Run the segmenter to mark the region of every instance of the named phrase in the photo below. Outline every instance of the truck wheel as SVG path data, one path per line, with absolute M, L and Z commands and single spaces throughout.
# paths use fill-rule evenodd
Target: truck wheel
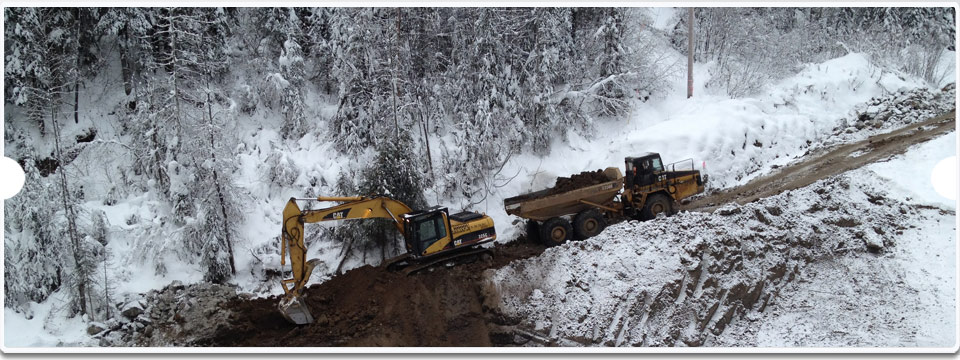
M 540 238 L 541 242 L 548 246 L 553 246 L 562 244 L 568 240 L 572 234 L 572 228 L 570 223 L 566 219 L 558 217 L 547 219 L 540 227 Z
M 649 197 L 646 202 L 643 209 L 643 214 L 646 219 L 654 219 L 659 213 L 664 213 L 669 216 L 672 212 L 672 202 L 670 198 L 662 194 L 654 194 Z
M 573 226 L 575 239 L 582 240 L 598 235 L 605 227 L 605 221 L 600 211 L 596 209 L 589 209 L 577 214 L 574 220 Z
M 526 234 L 527 240 L 535 243 L 540 242 L 540 226 L 538 222 L 534 220 L 528 220 L 526 224 Z

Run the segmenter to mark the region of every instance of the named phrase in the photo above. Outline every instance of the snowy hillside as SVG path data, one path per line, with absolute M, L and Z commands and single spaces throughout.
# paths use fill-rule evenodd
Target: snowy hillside
M 516 9 L 474 8 L 171 8 L 52 9 L 6 8 L 4 155 L 24 165 L 28 183 L 20 194 L 4 202 L 4 347 L 97 346 L 90 324 L 138 333 L 137 316 L 121 316 L 149 293 L 174 283 L 224 286 L 256 299 L 281 294 L 280 280 L 290 275 L 280 264 L 280 213 L 290 197 L 388 195 L 417 206 L 438 205 L 487 213 L 496 225 L 498 247 L 522 236 L 525 221 L 505 213 L 502 199 L 553 186 L 557 177 L 624 164 L 624 157 L 658 151 L 666 164 L 681 161 L 709 174 L 708 193 L 736 187 L 833 145 L 860 141 L 955 109 L 955 50 L 943 43 L 954 31 L 941 8 L 920 10 L 920 24 L 913 9 L 864 8 L 850 13 L 828 8 L 698 9 L 694 31 L 727 35 L 696 40 L 693 98 L 686 98 L 686 23 L 679 9 L 559 8 Z M 929 314 L 952 314 L 951 276 L 930 277 L 931 265 L 955 270 L 953 227 L 956 205 L 929 188 L 928 176 L 916 177 L 956 152 L 952 134 L 916 148 L 898 158 L 749 205 L 725 208 L 733 214 L 686 213 L 670 219 L 617 224 L 592 240 L 557 247 L 487 274 L 496 308 L 526 332 L 578 342 L 587 339 L 608 345 L 815 346 L 951 346 L 953 339 L 942 333 L 956 325 Z M 320 259 L 310 283 L 322 283 L 343 271 L 376 264 L 403 251 L 391 234 L 367 240 L 382 224 L 316 224 L 307 229 L 308 258 Z M 854 320 L 836 318 L 844 303 L 809 309 L 799 299 L 817 296 L 818 285 L 866 297 L 866 285 L 850 282 L 832 269 L 840 266 L 860 274 L 883 272 L 882 283 L 916 295 L 921 301 L 888 301 L 892 291 L 864 299 L 875 307 Z M 806 281 L 768 281 L 779 294 L 762 313 L 734 306 L 721 293 L 742 282 L 752 290 L 773 266 Z M 732 261 L 747 270 L 720 274 L 711 285 L 684 283 L 710 255 L 764 246 L 779 249 L 765 258 Z M 819 322 L 840 326 L 854 322 L 889 325 L 832 336 L 804 331 Z M 692 290 L 658 312 L 642 310 L 683 285 Z M 823 204 L 849 213 L 807 212 L 827 188 L 843 190 Z M 873 216 L 899 232 L 891 242 L 868 221 L 845 222 Z M 779 38 L 744 32 L 733 24 L 740 20 L 771 29 Z M 883 45 L 920 57 L 893 65 Z M 784 59 L 742 44 L 745 40 L 777 51 L 796 46 Z M 902 324 L 890 325 L 885 310 L 907 307 Z M 719 302 L 716 317 L 687 321 Z M 746 318 L 727 323 L 718 319 L 733 308 Z M 779 323 L 809 321 L 788 334 Z M 941 28 L 933 38 L 915 32 L 916 28 Z M 872 25 L 867 17 L 886 17 L 889 21 Z M 893 258 L 881 264 L 868 261 L 871 257 Z M 558 275 L 557 268 L 577 270 Z

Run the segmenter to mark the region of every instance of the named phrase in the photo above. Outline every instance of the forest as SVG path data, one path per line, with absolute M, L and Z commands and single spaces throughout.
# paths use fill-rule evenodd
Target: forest
M 686 59 L 670 55 L 689 53 L 687 9 L 678 9 L 665 29 L 654 27 L 650 10 L 637 8 L 5 8 L 4 155 L 20 162 L 28 179 L 20 194 L 4 202 L 4 294 L 7 307 L 23 311 L 59 291 L 69 294 L 70 312 L 104 320 L 116 313 L 115 269 L 148 258 L 171 258 L 143 271 L 167 274 L 180 262 L 201 268 L 204 282 L 229 283 L 238 278 L 238 243 L 252 243 L 240 226 L 258 216 L 266 198 L 283 202 L 283 195 L 384 194 L 420 208 L 442 199 L 461 199 L 467 208 L 483 201 L 512 177 L 501 169 L 516 154 L 545 154 L 572 135 L 590 138 L 600 119 L 622 119 L 635 104 L 660 99 L 671 90 L 669 79 L 686 75 Z M 711 65 L 707 91 L 736 98 L 763 92 L 765 86 L 799 72 L 805 66 L 852 53 L 864 53 L 884 71 L 915 76 L 937 85 L 946 76 L 935 67 L 945 51 L 954 51 L 956 15 L 951 7 L 745 8 L 713 7 L 693 9 L 694 61 Z M 354 244 L 360 261 L 373 262 L 398 251 L 388 223 L 352 224 L 327 231 Z M 300 169 L 289 157 L 290 149 L 312 149 L 315 157 L 341 159 L 336 179 Z M 124 213 L 124 223 L 108 222 L 108 214 L 89 204 L 112 206 L 142 202 L 144 211 Z M 240 153 L 270 152 L 258 176 L 251 178 L 238 160 Z M 254 148 L 243 138 L 250 129 L 275 132 L 267 147 Z M 279 252 L 277 243 L 254 244 L 253 258 Z M 112 251 L 108 244 L 120 238 L 134 239 L 130 251 Z M 89 178 L 91 163 L 107 168 L 108 178 Z

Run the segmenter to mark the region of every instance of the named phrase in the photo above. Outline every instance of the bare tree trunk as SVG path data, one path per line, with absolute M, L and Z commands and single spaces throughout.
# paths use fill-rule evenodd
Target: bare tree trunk
M 226 246 L 228 251 L 231 274 L 236 276 L 236 271 L 234 253 L 232 248 L 231 229 L 229 222 L 226 199 L 223 193 L 218 177 L 217 165 L 213 166 L 212 173 L 220 205 L 221 214 L 223 219 L 223 230 L 225 237 Z M 215 139 L 212 129 L 210 133 L 211 156 L 215 165 L 216 164 Z M 207 95 L 208 120 L 210 123 L 211 129 L 214 125 L 209 91 Z
M 81 35 L 80 22 L 81 11 L 78 7 L 76 10 L 76 24 L 75 45 L 76 53 L 74 87 L 74 117 L 75 123 L 79 124 L 79 90 L 80 82 L 81 54 L 81 49 L 80 39 Z
M 423 112 L 421 109 L 420 114 L 421 122 L 425 144 L 427 156 L 427 160 L 429 172 L 430 172 L 431 180 L 435 179 L 435 177 L 432 165 L 432 160 L 430 144 L 429 139 L 429 128 L 428 117 L 423 116 Z
M 76 289 L 78 296 L 78 301 L 80 308 L 80 314 L 87 314 L 87 306 L 86 282 L 89 278 L 85 268 L 82 265 L 83 261 L 82 254 L 82 245 L 76 225 L 76 214 L 72 197 L 69 192 L 69 188 L 65 172 L 66 170 L 60 140 L 60 130 L 59 125 L 56 119 L 56 102 L 51 108 L 51 118 L 54 131 L 55 149 L 57 160 L 59 164 L 59 173 L 61 192 L 61 198 L 67 220 L 68 228 L 68 234 L 75 268 L 74 275 L 76 278 Z
M 338 275 L 342 273 L 342 268 L 350 254 L 352 250 L 353 239 L 351 238 L 341 252 L 342 256 L 336 269 L 334 273 Z
M 393 91 L 393 105 L 396 134 L 396 138 L 399 139 L 399 133 L 400 131 L 398 119 L 397 96 L 397 80 L 396 69 L 400 66 L 399 61 L 399 52 L 397 48 L 400 40 L 400 8 L 395 9 L 397 13 L 396 24 L 397 32 L 396 34 L 397 38 L 393 45 L 394 55 L 394 65 L 391 67 Z
M 175 148 L 179 149 L 183 141 L 182 130 L 182 111 L 180 101 L 180 95 L 178 77 L 178 63 L 176 47 L 177 45 L 177 33 L 174 26 L 174 19 L 172 13 L 174 10 L 170 8 L 170 15 L 171 17 L 169 22 L 171 38 L 171 44 L 170 44 L 172 60 L 173 72 L 172 70 L 174 97 L 176 110 L 177 132 L 177 144 Z
M 689 7 L 688 18 L 688 81 L 687 98 L 691 98 L 693 95 L 693 72 L 694 48 L 695 50 L 694 43 L 693 25 L 694 15 L 694 9 Z
M 131 61 L 128 54 L 129 50 L 129 41 L 127 33 L 129 28 L 125 24 L 119 32 L 119 40 L 121 68 L 125 94 L 129 96 L 132 91 L 132 76 Z

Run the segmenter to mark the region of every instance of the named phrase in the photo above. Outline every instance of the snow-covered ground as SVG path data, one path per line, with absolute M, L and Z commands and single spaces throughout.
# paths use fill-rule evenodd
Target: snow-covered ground
M 66 346 L 89 346 L 95 344 L 86 331 L 88 323 L 80 317 L 66 318 L 66 301 L 64 292 L 59 292 L 52 295 L 50 299 L 40 304 L 34 303 L 30 304 L 29 314 L 19 313 L 9 308 L 4 308 L 3 319 L 3 345 L 8 348 L 15 347 L 43 347 Z
M 946 198 L 934 191 L 932 175 L 934 166 L 941 160 L 956 156 L 956 131 L 932 141 L 916 146 L 905 154 L 888 161 L 870 165 L 853 173 L 874 186 L 887 188 L 888 198 L 912 204 L 937 207 L 924 212 L 929 216 L 903 220 L 910 227 L 895 237 L 896 245 L 893 250 L 879 257 L 847 256 L 828 259 L 814 263 L 804 270 L 799 281 L 785 288 L 780 294 L 777 302 L 762 315 L 734 323 L 715 345 L 722 346 L 792 347 L 797 346 L 918 347 L 954 347 L 957 343 L 956 276 L 957 272 L 956 199 Z M 952 186 L 957 186 L 955 177 Z
M 956 343 L 956 203 L 931 191 L 930 174 L 937 159 L 956 155 L 956 132 L 947 135 L 911 149 L 905 155 L 742 206 L 729 204 L 712 213 L 681 213 L 673 218 L 615 224 L 596 237 L 548 249 L 539 257 L 522 260 L 486 274 L 487 304 L 501 312 L 512 326 L 565 345 L 644 346 L 875 347 L 952 348 Z

